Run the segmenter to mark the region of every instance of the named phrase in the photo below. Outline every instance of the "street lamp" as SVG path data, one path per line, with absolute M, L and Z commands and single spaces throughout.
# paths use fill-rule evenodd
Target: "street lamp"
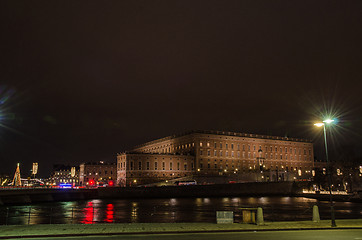
M 335 216 L 333 204 L 332 195 L 332 187 L 331 174 L 330 170 L 327 144 L 326 129 L 326 125 L 327 125 L 333 122 L 335 120 L 329 119 L 327 119 L 322 122 L 317 123 L 313 124 L 318 127 L 322 127 L 323 126 L 324 135 L 325 149 L 327 164 L 327 171 L 329 190 L 330 199 L 331 215 L 331 227 L 336 227 Z

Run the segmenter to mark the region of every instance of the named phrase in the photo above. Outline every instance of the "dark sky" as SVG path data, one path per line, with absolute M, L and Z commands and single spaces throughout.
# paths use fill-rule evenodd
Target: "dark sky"
M 352 145 L 358 151 L 362 141 L 362 9 L 362 1 L 273 1 L 267 0 L 207 1 L 20 1 L 9 0 L 0 2 L 0 104 L 2 116 L 0 131 L 0 159 L 3 164 L 0 172 L 13 174 L 17 162 L 21 163 L 23 173 L 28 175 L 32 161 L 38 161 L 41 175 L 46 176 L 54 163 L 77 164 L 86 161 L 115 161 L 117 153 L 149 140 L 193 129 L 210 129 L 308 138 L 316 142 L 316 152 L 320 151 L 321 130 L 313 127 L 313 121 L 329 114 L 340 119 L 331 138 L 333 150 L 343 151 L 345 145 Z

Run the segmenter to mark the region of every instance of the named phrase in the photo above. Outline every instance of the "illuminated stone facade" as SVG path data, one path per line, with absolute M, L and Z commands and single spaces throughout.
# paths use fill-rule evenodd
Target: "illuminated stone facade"
M 122 153 L 117 156 L 117 184 L 124 186 L 131 186 L 156 182 L 182 177 L 191 176 L 195 170 L 195 165 L 194 156 L 186 155 L 160 154 L 132 153 Z
M 127 153 L 119 154 L 117 158 L 118 175 L 117 180 L 121 185 L 128 181 L 129 176 L 143 175 L 143 168 L 136 173 L 134 168 L 132 171 L 127 157 L 133 158 L 133 154 L 138 153 L 136 162 L 141 162 L 141 167 L 146 164 L 147 158 L 151 159 L 155 156 L 161 156 L 166 159 L 175 156 L 188 156 L 189 164 L 195 166 L 189 170 L 185 174 L 193 174 L 201 176 L 216 176 L 230 174 L 243 175 L 247 176 L 251 173 L 258 173 L 261 178 L 254 180 L 269 181 L 307 179 L 311 177 L 314 162 L 313 149 L 313 144 L 309 141 L 301 139 L 239 133 L 215 131 L 192 131 L 192 132 L 171 136 L 145 143 L 133 149 L 131 154 Z M 150 168 L 147 173 L 151 176 L 163 176 L 163 171 L 169 170 L 154 169 Z M 166 171 L 164 176 L 171 177 L 176 177 L 177 175 L 170 175 Z M 150 177 L 147 182 L 152 181 Z
M 61 184 L 71 184 L 75 186 L 79 185 L 79 167 L 75 167 L 62 165 L 56 164 L 58 165 L 54 165 L 53 170 L 49 179 L 48 184 L 53 185 L 59 186 Z M 72 168 L 74 168 L 74 172 L 72 174 Z
M 101 161 L 101 162 L 82 163 L 80 166 L 79 177 L 79 181 L 80 185 L 86 186 L 91 184 L 92 185 L 100 185 L 107 184 L 109 180 L 116 180 L 117 176 L 117 172 L 116 165 L 115 163 L 106 163 Z M 90 181 L 93 180 L 93 182 Z

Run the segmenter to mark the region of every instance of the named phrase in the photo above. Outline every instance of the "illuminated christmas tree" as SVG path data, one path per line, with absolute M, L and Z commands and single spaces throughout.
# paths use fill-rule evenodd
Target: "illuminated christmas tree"
M 17 167 L 14 177 L 12 186 L 13 185 L 15 186 L 19 186 L 23 185 L 21 183 L 20 168 L 20 166 L 18 162 Z

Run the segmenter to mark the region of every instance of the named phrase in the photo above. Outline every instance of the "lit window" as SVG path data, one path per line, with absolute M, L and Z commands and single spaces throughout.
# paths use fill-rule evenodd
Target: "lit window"
M 210 147 L 210 143 L 208 141 L 207 143 L 207 147 Z

